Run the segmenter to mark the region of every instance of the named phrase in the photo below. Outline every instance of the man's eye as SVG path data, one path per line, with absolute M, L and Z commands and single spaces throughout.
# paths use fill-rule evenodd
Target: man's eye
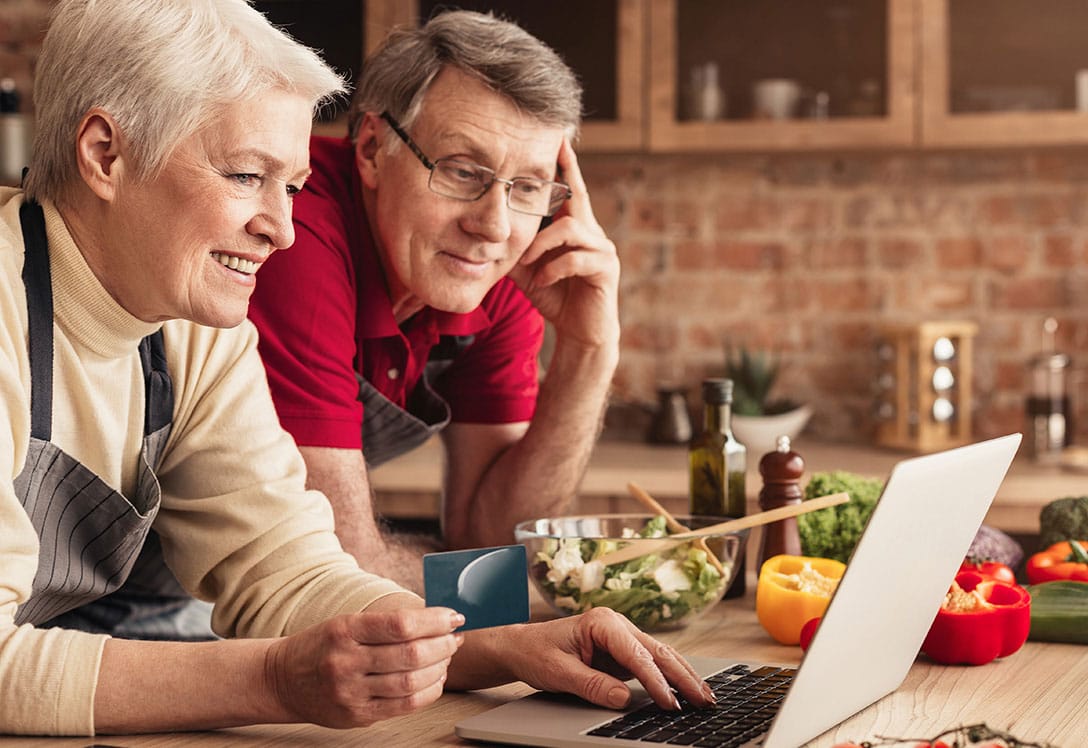
M 471 165 L 463 164 L 452 163 L 444 165 L 444 170 L 448 177 L 457 181 L 470 182 L 479 182 L 484 181 L 484 176 L 482 171 L 478 168 Z
M 546 189 L 545 183 L 531 180 L 515 180 L 514 185 L 519 193 L 526 196 L 534 196 L 543 193 Z

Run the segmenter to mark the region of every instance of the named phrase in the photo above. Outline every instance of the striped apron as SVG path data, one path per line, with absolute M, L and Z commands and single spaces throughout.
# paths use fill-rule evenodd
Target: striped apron
M 364 407 L 364 419 L 362 429 L 363 449 L 368 468 L 373 468 L 421 445 L 449 423 L 451 415 L 449 405 L 434 389 L 432 384 L 474 340 L 473 335 L 461 336 L 443 335 L 430 352 L 419 382 L 407 400 L 407 410 L 389 400 L 374 386 L 357 374 L 360 386 L 359 399 Z
M 172 426 L 173 402 L 172 383 L 167 370 L 161 329 L 141 341 L 139 351 L 145 379 L 145 424 L 135 495 L 127 498 L 51 442 L 53 382 L 53 312 L 51 278 L 43 212 L 39 204 L 28 202 L 21 205 L 20 218 L 26 248 L 23 275 L 29 312 L 29 356 L 31 375 L 31 434 L 26 462 L 13 487 L 36 531 L 41 545 L 30 598 L 16 609 L 15 622 L 78 629 L 129 638 L 170 639 L 212 639 L 208 606 L 189 598 L 163 561 L 158 536 L 151 528 L 160 506 L 161 492 L 155 473 Z

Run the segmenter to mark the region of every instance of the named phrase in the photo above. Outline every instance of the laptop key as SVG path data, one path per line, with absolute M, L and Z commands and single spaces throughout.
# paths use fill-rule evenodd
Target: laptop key
M 661 729 L 640 739 L 645 742 L 668 743 L 672 739 L 683 733 L 682 731 L 677 729 Z
M 659 725 L 643 724 L 625 730 L 618 734 L 618 737 L 635 740 L 640 739 L 647 735 L 651 734 L 659 729 Z

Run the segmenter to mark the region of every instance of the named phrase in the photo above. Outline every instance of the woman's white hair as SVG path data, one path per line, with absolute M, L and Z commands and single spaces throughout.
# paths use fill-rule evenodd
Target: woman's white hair
M 37 122 L 33 154 L 25 183 L 29 198 L 60 200 L 77 179 L 74 142 L 79 124 L 88 111 L 98 106 L 114 117 L 133 158 L 132 166 L 136 180 L 154 177 L 176 145 L 214 120 L 226 106 L 276 90 L 292 92 L 312 101 L 314 110 L 345 91 L 344 81 L 310 49 L 296 42 L 243 0 L 61 0 L 55 8 L 36 69 L 34 95 Z

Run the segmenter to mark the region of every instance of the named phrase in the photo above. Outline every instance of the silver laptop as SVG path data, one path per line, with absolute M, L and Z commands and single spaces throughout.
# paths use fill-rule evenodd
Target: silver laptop
M 688 659 L 719 693 L 728 693 L 735 685 L 761 674 L 771 673 L 774 716 L 753 728 L 761 733 L 722 739 L 721 745 L 761 746 L 765 748 L 797 748 L 898 688 L 914 661 L 935 614 L 986 513 L 1021 442 L 1019 433 L 971 445 L 901 461 L 894 468 L 812 642 L 799 667 L 695 657 Z M 454 731 L 465 739 L 534 746 L 639 745 L 714 744 L 715 732 L 704 727 L 701 739 L 691 741 L 665 724 L 635 739 L 615 736 L 617 717 L 634 725 L 642 717 L 599 708 L 572 697 L 537 693 L 461 721 Z M 657 711 L 657 720 L 669 716 L 651 705 L 643 692 L 628 711 Z

